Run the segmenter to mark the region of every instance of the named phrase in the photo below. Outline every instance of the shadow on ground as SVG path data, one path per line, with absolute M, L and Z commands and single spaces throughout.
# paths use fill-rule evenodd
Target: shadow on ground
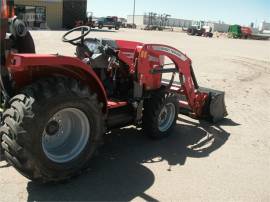
M 165 161 L 168 163 L 167 173 L 176 165 L 184 165 L 188 157 L 199 158 L 207 157 L 226 143 L 230 135 L 219 126 L 224 125 L 228 125 L 233 126 L 238 125 L 229 119 L 225 119 L 220 125 L 213 126 L 205 122 L 195 123 L 190 121 L 184 117 L 178 119 L 183 124 L 178 125 L 171 136 L 165 139 L 158 141 L 153 141 L 144 136 L 134 128 L 127 128 L 114 131 L 110 135 L 106 135 L 104 145 L 99 151 L 99 155 L 93 159 L 89 172 L 66 184 L 48 185 L 39 185 L 32 182 L 28 182 L 28 201 L 123 201 L 128 201 L 138 197 L 148 201 L 156 201 L 158 200 L 144 193 L 148 189 L 155 183 L 155 175 L 146 167 L 143 164 Z

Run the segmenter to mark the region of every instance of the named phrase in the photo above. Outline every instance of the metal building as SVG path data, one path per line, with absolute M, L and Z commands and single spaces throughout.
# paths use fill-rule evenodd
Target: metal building
M 15 6 L 15 12 L 17 16 L 25 21 L 29 27 L 36 28 L 61 29 L 62 28 L 70 28 L 74 26 L 76 20 L 83 20 L 86 16 L 87 0 L 14 0 Z
M 229 28 L 230 25 L 228 24 L 222 23 L 212 22 L 208 22 L 205 24 L 211 27 L 212 27 L 212 31 L 215 32 L 220 32 L 224 33 L 228 32 Z
M 136 24 L 137 28 L 143 28 L 145 27 L 149 24 L 150 20 L 152 25 L 159 25 L 159 17 L 157 16 L 156 20 L 154 20 L 150 19 L 149 15 L 135 15 L 134 18 L 134 24 Z M 192 24 L 192 20 L 179 19 L 173 18 L 168 18 L 165 24 L 165 26 L 172 27 L 188 27 Z M 128 15 L 127 18 L 127 22 L 128 24 L 132 24 L 133 22 L 133 15 Z
M 269 33 L 270 29 L 270 23 L 265 21 L 264 21 L 260 23 L 259 27 L 259 31 L 261 32 L 268 31 Z
M 135 15 L 134 18 L 134 22 L 137 26 L 138 29 L 145 28 L 149 23 L 149 21 L 151 21 L 150 23 L 153 25 L 159 25 L 159 20 L 157 15 L 155 19 L 155 20 L 148 20 L 150 19 L 149 15 Z M 170 27 L 180 27 L 187 28 L 191 26 L 193 21 L 193 20 L 182 19 L 172 18 L 168 18 L 166 22 L 165 26 Z M 213 28 L 212 29 L 213 32 L 228 32 L 229 26 L 231 25 L 220 22 L 221 23 L 215 22 L 206 22 L 206 25 L 208 25 Z M 127 23 L 130 24 L 132 24 L 133 20 L 133 15 L 128 15 L 127 19 Z

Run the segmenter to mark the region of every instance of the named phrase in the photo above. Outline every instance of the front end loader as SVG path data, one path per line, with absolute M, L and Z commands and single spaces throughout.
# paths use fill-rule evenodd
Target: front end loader
M 46 55 L 36 54 L 33 40 L 23 23 L 15 17 L 8 16 L 1 11 L 1 20 L 10 22 L 9 33 L 1 33 L 1 89 L 4 112 L 2 114 L 0 131 L 1 149 L 6 160 L 23 175 L 31 180 L 43 183 L 64 181 L 79 174 L 89 166 L 89 162 L 98 147 L 102 143 L 103 135 L 113 129 L 134 125 L 138 128 L 143 128 L 144 134 L 153 139 L 161 139 L 171 134 L 176 124 L 178 114 L 183 113 L 197 119 L 206 119 L 215 123 L 227 115 L 224 99 L 224 92 L 203 88 L 198 85 L 192 66 L 192 60 L 180 51 L 170 46 L 159 44 L 146 44 L 139 42 L 108 39 L 85 38 L 91 31 L 91 27 L 85 26 L 77 27 L 65 33 L 61 41 L 76 46 L 76 57 L 68 57 L 56 54 Z M 171 74 L 170 79 L 163 79 L 164 74 Z M 6 9 L 6 1 L 2 0 L 2 8 Z M 169 66 L 165 63 L 168 57 L 172 62 Z M 76 37 L 70 38 L 72 32 L 80 35 Z

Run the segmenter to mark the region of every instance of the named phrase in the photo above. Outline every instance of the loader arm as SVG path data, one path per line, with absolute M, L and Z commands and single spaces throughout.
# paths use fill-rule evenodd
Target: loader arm
M 137 67 L 138 77 L 141 85 L 145 87 L 146 90 L 152 90 L 160 88 L 162 84 L 161 79 L 161 75 L 164 73 L 178 73 L 180 82 L 178 86 L 172 86 L 174 77 L 172 79 L 169 83 L 169 90 L 179 94 L 179 97 L 186 97 L 179 100 L 179 104 L 180 108 L 184 108 L 190 110 L 193 116 L 200 118 L 212 116 L 215 121 L 222 118 L 227 114 L 223 98 L 224 98 L 224 93 L 219 91 L 210 90 L 210 89 L 205 90 L 199 87 L 192 67 L 192 63 L 191 59 L 187 57 L 184 53 L 172 47 L 164 45 L 156 44 L 145 44 L 140 50 L 139 54 Z M 164 56 L 168 57 L 175 64 L 175 68 L 167 69 L 163 68 L 162 59 Z M 223 106 L 214 106 L 214 108 L 222 108 L 222 110 L 219 110 L 221 114 L 215 115 L 216 111 L 213 113 L 211 113 L 211 109 L 213 112 L 213 106 L 211 106 L 214 92 L 215 94 L 215 103 L 217 98 L 221 104 L 217 104 Z

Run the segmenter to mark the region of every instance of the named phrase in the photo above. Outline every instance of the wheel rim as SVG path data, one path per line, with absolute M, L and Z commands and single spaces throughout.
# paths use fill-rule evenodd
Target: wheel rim
M 66 108 L 59 111 L 53 115 L 47 123 L 44 129 L 42 136 L 42 147 L 45 154 L 49 159 L 57 163 L 65 163 L 70 161 L 74 159 L 79 156 L 86 146 L 88 142 L 90 135 L 90 126 L 89 121 L 85 113 L 78 109 L 72 108 Z
M 172 103 L 167 103 L 161 110 L 158 119 L 158 127 L 161 132 L 165 132 L 166 131 L 170 128 L 174 121 L 175 117 L 176 110 L 175 109 L 175 105 Z

